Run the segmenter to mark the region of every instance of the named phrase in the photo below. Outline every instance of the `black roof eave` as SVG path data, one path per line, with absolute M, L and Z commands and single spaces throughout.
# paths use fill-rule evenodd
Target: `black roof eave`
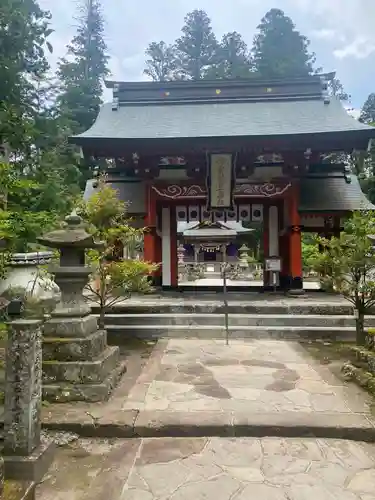
M 304 83 L 317 82 L 323 79 L 330 81 L 335 77 L 336 72 L 328 72 L 314 75 L 299 76 L 286 78 L 272 78 L 268 79 L 260 78 L 254 75 L 253 78 L 219 79 L 190 80 L 168 81 L 164 82 L 144 81 L 129 81 L 105 80 L 105 84 L 106 88 L 111 89 L 118 87 L 120 91 L 129 90 L 137 90 L 147 88 L 161 88 L 165 89 L 187 87 L 197 88 L 208 87 L 219 84 L 223 87 L 239 87 L 241 86 L 252 87 L 276 85 L 286 85 L 298 83 Z
M 375 129 L 368 129 L 302 134 L 291 134 L 259 136 L 239 136 L 205 137 L 163 138 L 121 138 L 105 137 L 73 136 L 69 138 L 69 142 L 77 145 L 93 153 L 103 151 L 120 149 L 124 152 L 130 152 L 141 151 L 145 154 L 165 154 L 180 153 L 188 150 L 192 152 L 217 151 L 215 152 L 250 150 L 264 148 L 269 148 L 275 150 L 305 150 L 306 148 L 319 149 L 319 151 L 343 151 L 350 152 L 354 150 L 367 150 L 370 138 L 375 138 Z

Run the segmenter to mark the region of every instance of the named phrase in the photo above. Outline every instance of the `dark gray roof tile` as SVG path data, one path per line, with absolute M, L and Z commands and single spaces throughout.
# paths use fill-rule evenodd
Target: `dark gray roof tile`
M 375 129 L 359 122 L 349 115 L 338 100 L 331 98 L 330 104 L 325 104 L 322 99 L 249 102 L 203 103 L 136 105 L 120 106 L 117 111 L 112 110 L 112 104 L 104 104 L 95 123 L 89 130 L 74 138 L 78 143 L 80 139 L 162 139 L 208 137 L 265 136 L 272 135 L 277 136 L 367 130 L 370 137 L 375 135 Z
M 368 200 L 362 191 L 357 177 L 352 174 L 350 183 L 347 182 L 343 176 L 317 177 L 306 178 L 301 181 L 300 212 L 320 212 L 343 211 L 368 210 L 374 210 L 375 206 Z

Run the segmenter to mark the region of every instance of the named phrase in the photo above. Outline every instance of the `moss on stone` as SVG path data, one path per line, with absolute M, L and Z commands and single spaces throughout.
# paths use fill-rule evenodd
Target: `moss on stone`
M 2 499 L 5 500 L 20 500 L 25 498 L 25 495 L 30 488 L 32 484 L 26 482 L 16 481 L 5 480 L 4 485 L 4 489 Z

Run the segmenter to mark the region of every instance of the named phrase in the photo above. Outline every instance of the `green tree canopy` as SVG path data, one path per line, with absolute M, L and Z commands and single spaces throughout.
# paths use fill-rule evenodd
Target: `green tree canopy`
M 258 33 L 254 39 L 252 52 L 254 68 L 257 73 L 264 78 L 276 78 L 290 76 L 305 76 L 314 72 L 315 54 L 309 52 L 309 43 L 308 39 L 297 31 L 293 22 L 281 9 L 271 9 L 264 17 L 258 27 Z
M 102 101 L 103 79 L 109 73 L 107 65 L 108 61 L 107 48 L 104 39 L 104 22 L 101 9 L 100 0 L 82 0 L 80 7 L 79 27 L 68 48 L 68 56 L 60 61 L 57 75 L 60 81 L 61 91 L 58 100 L 61 114 L 67 116 L 71 121 L 72 132 L 78 133 L 86 130 L 92 125 L 96 118 Z
M 363 106 L 361 110 L 361 112 L 359 120 L 363 123 L 371 124 L 375 124 L 375 93 L 371 93 L 368 97 Z
M 146 54 L 147 58 L 144 73 L 154 81 L 160 81 L 160 82 L 172 80 L 175 78 L 175 73 L 177 69 L 178 65 L 177 65 L 175 49 L 173 45 L 168 45 L 163 41 L 158 42 L 152 42 L 146 50 Z
M 182 29 L 182 35 L 176 42 L 177 55 L 179 62 L 179 67 L 182 78 L 197 80 L 204 78 L 207 71 L 216 61 L 218 46 L 217 40 L 211 26 L 211 21 L 205 11 L 201 10 L 195 10 L 185 16 L 185 23 Z
M 49 28 L 50 13 L 41 9 L 36 0 L 2 0 L 0 4 L 0 143 L 7 146 L 13 153 L 20 152 L 24 156 L 29 152 L 34 126 L 35 110 L 34 106 L 37 93 L 37 87 L 36 82 L 45 75 L 48 65 L 45 55 L 45 50 L 53 50 L 47 39 L 53 30 Z
M 216 63 L 213 67 L 209 69 L 206 75 L 207 78 L 226 78 L 230 79 L 237 78 L 247 78 L 253 75 L 250 68 L 252 68 L 250 55 L 246 44 L 241 35 L 237 32 L 232 32 L 223 35 L 221 42 L 217 49 Z

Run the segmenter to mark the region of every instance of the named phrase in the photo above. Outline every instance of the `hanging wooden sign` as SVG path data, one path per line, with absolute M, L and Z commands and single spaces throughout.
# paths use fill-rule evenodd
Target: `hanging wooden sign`
M 220 209 L 225 210 L 223 209 L 233 210 L 233 196 L 235 184 L 234 163 L 232 154 L 211 154 L 209 157 L 208 174 L 207 178 L 208 198 L 208 202 L 207 207 L 209 211 Z

